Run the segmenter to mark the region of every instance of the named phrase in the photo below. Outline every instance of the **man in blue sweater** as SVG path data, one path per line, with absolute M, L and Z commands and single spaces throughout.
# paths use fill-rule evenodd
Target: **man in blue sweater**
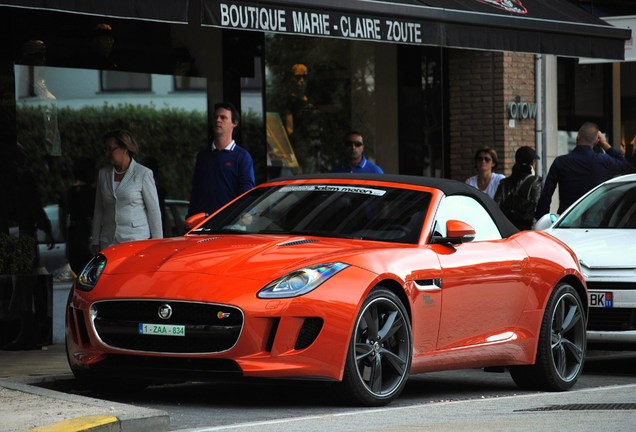
M 630 166 L 620 150 L 612 147 L 606 140 L 596 124 L 587 121 L 580 127 L 576 140 L 576 146 L 569 154 L 558 156 L 551 165 L 536 209 L 535 216 L 537 220 L 550 211 L 552 196 L 558 184 L 559 187 L 559 204 L 557 213 L 561 214 L 580 197 L 596 186 L 611 178 L 627 172 Z M 593 150 L 596 146 L 603 151 L 598 153 Z
M 255 186 L 255 179 L 252 158 L 248 151 L 237 145 L 233 138 L 233 132 L 239 123 L 239 113 L 231 103 L 224 102 L 214 105 L 214 140 L 210 147 L 199 152 L 197 156 L 192 185 L 188 216 L 203 212 L 211 214 L 239 195 Z

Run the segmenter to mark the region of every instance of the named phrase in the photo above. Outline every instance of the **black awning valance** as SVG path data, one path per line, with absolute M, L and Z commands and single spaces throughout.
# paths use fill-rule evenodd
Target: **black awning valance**
M 153 21 L 177 23 L 187 23 L 188 17 L 188 0 L 68 0 L 0 0 L 0 6 L 8 6 L 22 8 L 55 11 L 117 18 L 134 19 Z
M 235 29 L 362 40 L 431 45 L 460 48 L 551 54 L 563 56 L 614 59 L 623 59 L 625 41 L 631 37 L 631 30 L 614 27 L 564 0 L 401 0 L 387 1 L 365 0 L 269 0 L 265 1 L 221 0 L 202 0 L 203 10 L 202 25 Z

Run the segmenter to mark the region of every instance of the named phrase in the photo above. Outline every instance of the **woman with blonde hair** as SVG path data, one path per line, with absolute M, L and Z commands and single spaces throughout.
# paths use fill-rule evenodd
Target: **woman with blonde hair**
M 131 133 L 125 130 L 115 130 L 105 134 L 102 139 L 111 165 L 99 170 L 92 228 L 92 237 L 91 248 L 93 253 L 112 245 L 128 241 L 163 237 L 162 223 L 157 192 L 152 170 L 136 162 L 133 156 L 139 153 L 139 146 Z

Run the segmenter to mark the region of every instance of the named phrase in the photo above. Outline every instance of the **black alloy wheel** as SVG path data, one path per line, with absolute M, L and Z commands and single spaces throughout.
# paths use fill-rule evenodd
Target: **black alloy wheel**
M 509 368 L 511 375 L 516 384 L 523 388 L 536 390 L 561 391 L 570 389 L 577 381 L 583 369 L 586 352 L 586 312 L 578 292 L 570 285 L 566 283 L 561 283 L 554 290 L 549 300 L 545 311 L 540 333 L 536 360 L 536 364 L 531 366 L 517 366 Z
M 365 300 L 356 320 L 347 356 L 343 380 L 343 386 L 348 400 L 366 406 L 380 406 L 388 404 L 400 394 L 408 379 L 412 356 L 412 348 L 411 327 L 408 315 L 400 299 L 389 290 L 380 287 L 373 290 Z

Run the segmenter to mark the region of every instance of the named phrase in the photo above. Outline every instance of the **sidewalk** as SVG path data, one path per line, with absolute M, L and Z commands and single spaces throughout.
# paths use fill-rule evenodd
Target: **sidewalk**
M 58 344 L 44 347 L 40 350 L 16 351 L 0 351 L 0 413 L 2 432 L 23 432 L 27 431 L 48 432 L 73 431 L 110 432 L 159 432 L 169 430 L 169 417 L 166 412 L 58 392 L 33 385 L 61 376 L 72 377 L 66 358 L 64 345 Z

